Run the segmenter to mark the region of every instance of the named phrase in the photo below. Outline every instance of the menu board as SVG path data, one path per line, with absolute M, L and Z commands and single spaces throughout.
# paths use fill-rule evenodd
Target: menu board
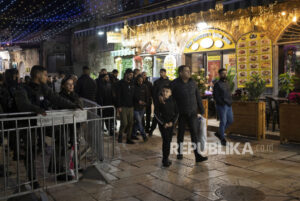
M 218 73 L 219 70 L 221 65 L 221 57 L 219 56 L 207 56 L 207 62 L 208 74 L 209 78 L 208 81 L 209 84 L 213 84 L 212 83 L 216 77 L 218 77 L 219 74 Z
M 237 46 L 237 74 L 238 88 L 244 88 L 246 82 L 250 80 L 251 76 L 258 74 L 266 81 L 266 87 L 273 87 L 272 72 L 272 43 L 270 39 L 263 33 L 257 32 L 252 32 L 242 36 L 238 41 Z
M 164 61 L 164 68 L 165 68 L 167 72 L 167 76 L 168 76 L 170 80 L 174 80 L 176 77 L 175 78 L 176 68 L 176 59 L 173 55 L 170 55 L 166 56 L 166 57 Z

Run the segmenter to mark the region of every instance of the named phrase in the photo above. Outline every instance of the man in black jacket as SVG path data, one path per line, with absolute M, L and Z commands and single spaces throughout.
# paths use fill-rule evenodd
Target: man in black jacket
M 220 80 L 214 85 L 213 94 L 214 99 L 216 102 L 216 107 L 220 120 L 219 130 L 216 134 L 215 132 L 216 137 L 220 140 L 222 145 L 226 147 L 226 140 L 224 134 L 225 130 L 233 123 L 233 114 L 231 104 L 232 106 L 232 99 L 231 92 L 229 84 L 226 79 L 227 77 L 227 73 L 226 69 L 221 69 L 219 70 L 219 74 Z
M 197 115 L 199 111 L 202 116 L 204 114 L 204 110 L 201 97 L 199 91 L 195 82 L 191 77 L 191 72 L 190 67 L 183 65 L 178 68 L 179 74 L 179 78 L 178 78 L 171 82 L 170 86 L 171 86 L 173 97 L 176 101 L 179 111 L 179 127 L 177 139 L 178 147 L 179 145 L 177 159 L 181 160 L 183 157 L 182 152 L 183 146 L 183 142 L 186 124 L 188 124 L 190 130 L 191 140 L 195 145 L 198 141 L 197 142 L 198 123 L 198 119 Z M 201 162 L 207 160 L 207 157 L 201 156 L 200 151 L 197 145 L 194 151 L 196 162 Z
M 118 142 L 122 144 L 122 137 L 123 133 L 127 132 L 127 144 L 134 144 L 134 143 L 131 139 L 132 130 L 134 121 L 134 106 L 133 102 L 134 90 L 134 86 L 132 82 L 133 77 L 133 73 L 131 69 L 126 69 L 124 77 L 125 78 L 118 82 L 117 91 L 117 103 L 118 111 L 120 114 L 120 118 L 121 124 L 118 138 Z
M 99 87 L 97 91 L 97 103 L 102 106 L 113 106 L 114 102 L 113 101 L 113 92 L 112 85 L 110 81 L 109 76 L 108 74 L 103 74 L 99 76 L 99 79 L 101 79 L 101 83 L 102 83 Z M 103 117 L 106 118 L 112 118 L 108 120 L 105 120 L 105 125 L 111 136 L 113 136 L 114 132 L 114 122 L 113 118 L 114 112 L 113 108 L 105 108 L 107 109 L 103 109 Z
M 143 124 L 146 133 L 149 133 L 150 129 L 151 114 L 152 106 L 152 88 L 153 88 L 152 84 L 148 79 L 147 74 L 148 73 L 144 72 L 140 75 L 142 75 L 144 82 L 144 86 L 145 84 L 147 88 L 148 98 L 146 108 L 145 114 L 146 112 L 146 118 L 143 117 Z
M 46 115 L 45 111 L 52 108 L 71 109 L 79 108 L 81 107 L 63 98 L 56 93 L 51 90 L 47 85 L 47 72 L 45 68 L 41 66 L 33 66 L 30 74 L 32 79 L 28 85 L 24 85 L 24 89 L 18 90 L 15 94 L 15 99 L 17 107 L 19 112 L 33 112 L 39 114 Z M 34 142 L 36 142 L 40 135 L 35 132 L 40 132 L 40 129 L 35 129 L 30 133 L 32 142 L 27 142 L 27 138 L 24 138 L 26 149 L 26 155 L 25 166 L 27 171 L 27 175 L 30 181 L 32 178 L 35 180 L 36 173 L 35 160 L 35 154 L 31 154 L 30 155 L 30 150 L 35 153 L 37 147 L 36 147 Z M 38 188 L 39 186 L 38 182 L 34 182 L 33 188 Z M 39 140 L 38 148 L 40 147 L 42 142 Z M 31 150 L 30 145 L 32 145 Z M 57 165 L 60 163 L 56 163 Z
M 96 97 L 97 87 L 96 83 L 90 76 L 90 69 L 86 66 L 84 66 L 83 69 L 83 75 L 78 79 L 75 90 L 77 94 L 81 97 L 95 102 L 96 101 Z
M 138 130 L 140 130 L 142 136 L 144 141 L 147 141 L 147 139 L 145 131 L 142 122 L 142 118 L 143 120 L 146 104 L 147 106 L 148 99 L 149 93 L 148 95 L 147 87 L 143 82 L 143 78 L 140 74 L 136 79 L 134 94 L 134 115 L 135 123 L 133 128 L 132 139 L 138 140 L 137 135 L 136 137 L 137 131 Z
M 160 69 L 160 78 L 154 82 L 153 88 L 152 91 L 152 95 L 154 104 L 154 108 L 155 110 L 158 104 L 159 104 L 159 97 L 161 93 L 162 88 L 169 85 L 171 81 L 169 79 L 166 74 L 166 70 L 164 69 Z M 152 136 L 154 130 L 155 130 L 157 126 L 157 122 L 156 118 L 153 118 L 152 121 L 151 130 L 150 128 L 149 136 Z

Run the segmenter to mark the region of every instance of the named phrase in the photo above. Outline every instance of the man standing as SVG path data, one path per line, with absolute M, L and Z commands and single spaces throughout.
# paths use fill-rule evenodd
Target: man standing
M 64 78 L 65 78 L 65 75 L 63 71 L 60 71 L 59 73 L 59 77 L 54 84 L 54 88 L 56 93 L 60 93 L 61 89 L 61 83 Z
M 159 97 L 163 87 L 166 86 L 168 86 L 170 83 L 170 81 L 166 74 L 166 70 L 164 69 L 160 69 L 160 78 L 154 82 L 152 93 L 153 100 L 155 109 L 155 111 L 157 107 L 159 102 Z M 152 121 L 151 130 L 150 128 L 149 136 L 152 136 L 153 132 L 156 128 L 158 123 L 157 122 L 156 118 L 153 118 Z
M 179 125 L 178 123 L 179 129 L 177 138 L 178 148 L 178 152 L 177 159 L 181 160 L 183 157 L 182 153 L 183 147 L 183 142 L 186 125 L 187 123 L 190 130 L 191 140 L 195 145 L 198 141 L 197 142 L 198 123 L 198 119 L 197 115 L 199 110 L 201 115 L 204 114 L 204 109 L 202 104 L 202 100 L 198 89 L 196 84 L 191 77 L 191 72 L 190 67 L 183 65 L 178 68 L 179 74 L 179 78 L 178 78 L 171 82 L 170 86 L 171 86 L 173 96 L 176 101 L 179 111 Z M 196 162 L 201 162 L 207 160 L 207 157 L 203 157 L 200 153 L 197 145 L 194 151 Z
M 146 118 L 143 117 L 143 125 L 145 129 L 145 132 L 148 133 L 149 133 L 150 129 L 151 114 L 152 98 L 152 87 L 153 87 L 151 82 L 149 81 L 147 77 L 147 73 L 145 72 L 143 72 L 142 75 L 144 81 L 144 85 L 145 84 L 147 88 L 148 98 L 146 108 Z
M 82 76 L 78 79 L 75 91 L 81 97 L 95 102 L 96 101 L 96 97 L 97 87 L 96 83 L 90 76 L 90 71 L 89 67 L 85 66 L 83 68 L 83 72 Z
M 219 70 L 219 74 L 220 80 L 214 85 L 213 94 L 214 99 L 216 102 L 216 108 L 220 119 L 220 123 L 218 132 L 215 133 L 216 137 L 220 140 L 222 145 L 226 147 L 226 140 L 224 134 L 225 130 L 233 123 L 233 114 L 231 104 L 232 106 L 232 98 L 231 93 L 230 86 L 227 80 L 227 73 L 226 69 L 221 69 Z
M 134 103 L 133 99 L 134 95 L 134 87 L 132 81 L 133 77 L 133 73 L 131 69 L 127 69 L 125 72 L 124 79 L 118 82 L 117 91 L 117 103 L 118 111 L 120 114 L 120 118 L 121 124 L 118 138 L 118 142 L 122 144 L 122 137 L 123 133 L 127 132 L 127 144 L 134 144 L 134 143 L 131 138 L 132 131 L 134 120 Z

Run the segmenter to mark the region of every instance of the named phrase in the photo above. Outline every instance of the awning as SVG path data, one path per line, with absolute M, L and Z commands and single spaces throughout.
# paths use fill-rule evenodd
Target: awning
M 228 0 L 223 2 L 223 11 L 224 13 L 228 11 L 234 11 L 238 9 L 244 9 L 253 6 L 262 6 L 266 5 L 273 4 L 276 2 L 280 3 L 286 1 L 284 0 Z

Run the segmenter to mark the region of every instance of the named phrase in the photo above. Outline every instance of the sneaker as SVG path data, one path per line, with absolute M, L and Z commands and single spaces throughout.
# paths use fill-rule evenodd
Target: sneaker
M 183 155 L 182 154 L 178 154 L 177 157 L 178 160 L 182 160 L 183 159 Z
M 208 159 L 208 157 L 205 157 L 200 155 L 196 157 L 196 162 L 201 162 L 209 160 Z
M 225 138 L 221 140 L 221 144 L 222 146 L 226 146 L 227 144 L 227 142 Z
M 168 160 L 162 163 L 163 165 L 163 167 L 169 167 L 172 163 L 172 162 Z
M 127 140 L 126 143 L 129 144 L 134 144 L 136 143 L 131 140 Z
M 144 142 L 147 142 L 148 140 L 148 139 L 145 135 L 143 138 Z
M 140 139 L 136 136 L 132 136 L 131 139 L 132 140 L 138 140 Z

